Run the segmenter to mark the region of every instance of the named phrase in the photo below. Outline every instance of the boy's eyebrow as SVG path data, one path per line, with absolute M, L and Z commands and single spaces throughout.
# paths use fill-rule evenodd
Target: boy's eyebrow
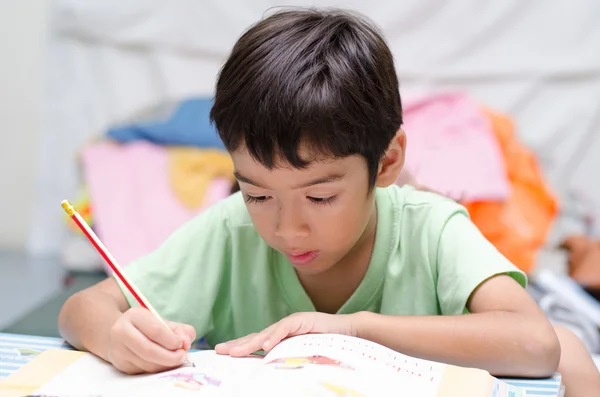
M 319 184 L 327 183 L 336 181 L 343 178 L 346 174 L 331 174 L 324 177 L 321 177 L 305 183 L 303 183 L 294 187 L 295 188 L 303 188 Z
M 244 176 L 237 171 L 234 171 L 234 175 L 236 179 L 240 182 L 248 183 L 249 184 L 259 187 L 264 188 L 264 186 L 263 186 L 249 178 Z
M 332 182 L 342 179 L 346 174 L 339 174 L 335 173 L 337 174 L 332 174 L 309 181 L 301 184 L 294 187 L 295 189 L 308 187 L 314 185 Z M 265 188 L 265 187 L 249 178 L 243 175 L 237 171 L 234 171 L 234 175 L 238 181 L 246 183 L 253 185 L 257 187 Z

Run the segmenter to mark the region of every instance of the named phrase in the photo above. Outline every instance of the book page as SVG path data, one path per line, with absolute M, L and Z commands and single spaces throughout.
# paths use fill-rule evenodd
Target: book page
M 438 383 L 445 368 L 446 364 L 423 360 L 404 355 L 386 347 L 364 339 L 334 334 L 309 334 L 288 339 L 276 346 L 265 358 L 265 363 L 284 363 L 292 361 L 294 357 L 326 356 L 337 362 L 330 365 L 336 365 L 350 367 L 357 370 L 382 371 L 392 373 L 397 377 L 412 379 L 419 379 L 425 382 Z M 322 362 L 327 363 L 325 359 L 321 357 Z
M 303 395 L 328 397 L 343 396 L 363 397 L 389 394 L 389 390 L 426 397 L 435 397 L 446 365 L 417 359 L 403 355 L 385 347 L 362 339 L 333 334 L 311 334 L 291 338 L 281 343 L 265 356 L 262 368 L 252 380 L 253 384 L 245 387 L 253 390 L 260 384 L 262 395 L 284 395 L 288 396 Z
M 135 396 L 145 397 L 160 396 L 188 396 L 192 395 L 213 396 L 221 396 L 228 395 L 231 384 L 245 378 L 250 377 L 261 363 L 263 359 L 259 356 L 244 358 L 233 358 L 229 356 L 219 355 L 212 351 L 204 351 L 190 354 L 190 357 L 196 367 L 184 367 L 154 375 L 145 375 L 136 379 L 120 380 L 112 384 L 110 388 L 102 392 L 102 397 Z
M 83 355 L 78 359 L 52 378 L 33 394 L 35 395 L 84 396 L 94 396 L 99 395 L 107 383 L 126 376 L 118 371 L 108 363 L 93 355 L 88 353 Z
M 266 390 L 270 396 L 285 391 L 286 396 L 304 395 L 330 397 L 340 396 L 364 397 L 394 394 L 428 397 L 450 396 L 471 397 L 525 397 L 524 390 L 507 384 L 491 376 L 488 372 L 473 368 L 464 368 L 416 358 L 405 355 L 373 342 L 358 338 L 331 334 L 310 334 L 287 339 L 274 348 L 264 359 L 260 377 L 268 386 Z
M 234 382 L 251 374 L 256 367 L 261 366 L 262 357 L 240 358 L 218 355 L 213 351 L 190 352 L 190 358 L 194 363 L 196 367 L 183 367 L 155 374 L 127 375 L 120 372 L 109 364 L 88 353 L 35 392 L 36 395 L 86 396 L 102 397 L 123 396 L 187 396 L 196 394 L 200 395 L 215 396 L 226 394 L 227 382 Z

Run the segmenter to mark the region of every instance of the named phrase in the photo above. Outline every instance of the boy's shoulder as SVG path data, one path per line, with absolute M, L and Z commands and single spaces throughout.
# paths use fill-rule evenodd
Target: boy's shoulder
M 450 220 L 457 217 L 462 218 L 470 223 L 469 215 L 466 209 L 460 204 L 453 200 L 436 193 L 425 191 L 421 191 L 409 185 L 399 186 L 393 185 L 386 188 L 377 190 L 378 226 L 379 239 L 388 244 L 389 255 L 402 246 L 405 253 L 423 254 L 428 251 L 432 256 L 438 251 L 442 236 L 445 232 L 446 227 Z
M 253 225 L 243 197 L 240 191 L 236 192 L 214 204 L 209 210 L 213 209 L 219 212 L 218 216 L 231 228 L 243 226 Z
M 438 194 L 419 190 L 409 185 L 399 186 L 394 185 L 378 189 L 376 199 L 378 212 L 377 217 L 378 221 L 376 243 L 376 247 L 386 250 L 385 255 L 391 259 L 395 254 L 399 254 L 398 261 L 408 255 L 414 259 L 426 253 L 433 258 L 438 250 L 441 238 L 450 219 L 457 216 L 468 220 L 468 213 L 464 207 L 455 201 Z
M 397 216 L 393 218 L 396 222 L 406 221 L 407 219 L 417 219 L 424 220 L 425 218 L 433 220 L 434 218 L 446 219 L 455 214 L 460 213 L 468 217 L 468 213 L 462 205 L 451 199 L 433 192 L 419 190 L 410 185 L 399 186 L 393 185 L 384 189 L 378 190 L 378 197 L 385 196 L 385 200 L 389 201 L 392 210 L 402 216 Z

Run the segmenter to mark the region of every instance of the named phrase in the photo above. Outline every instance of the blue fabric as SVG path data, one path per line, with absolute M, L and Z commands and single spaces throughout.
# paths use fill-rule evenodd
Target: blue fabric
M 210 98 L 192 98 L 180 102 L 176 107 L 173 113 L 167 118 L 157 118 L 153 120 L 112 127 L 106 133 L 108 137 L 121 143 L 126 143 L 141 140 L 145 140 L 161 145 L 206 147 L 224 149 L 224 146 L 208 117 L 214 101 Z

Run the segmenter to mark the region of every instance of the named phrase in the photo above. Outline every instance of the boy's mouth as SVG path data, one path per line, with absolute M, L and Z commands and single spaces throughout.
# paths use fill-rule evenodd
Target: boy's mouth
M 307 251 L 303 252 L 286 253 L 286 256 L 291 263 L 295 265 L 306 265 L 310 263 L 317 257 L 318 251 Z

